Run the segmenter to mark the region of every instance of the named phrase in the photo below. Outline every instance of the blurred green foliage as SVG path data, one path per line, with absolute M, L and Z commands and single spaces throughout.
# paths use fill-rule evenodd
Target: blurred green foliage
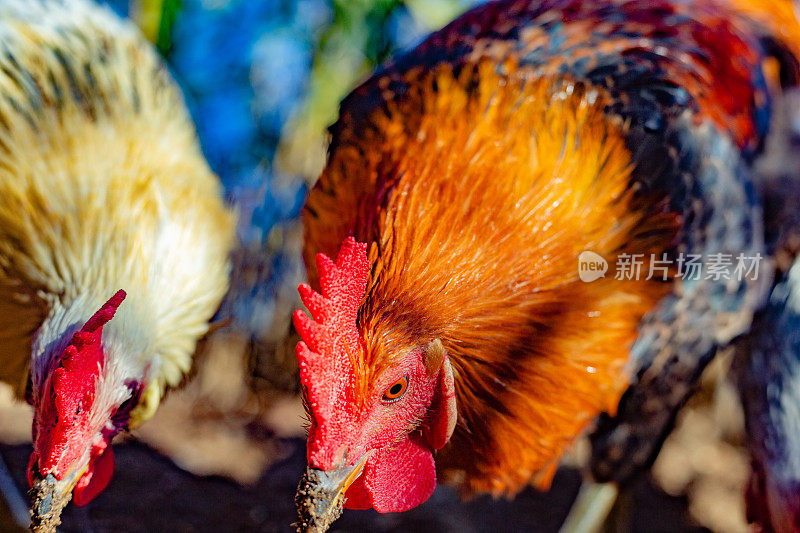
M 182 0 L 162 0 L 157 34 L 155 42 L 161 54 L 168 55 L 171 45 L 171 31 L 180 10 L 182 4 Z
M 139 1 L 133 0 L 129 9 L 135 20 L 149 40 L 154 43 L 163 55 L 167 56 L 172 45 L 171 31 L 182 5 L 182 0 L 143 0 Z

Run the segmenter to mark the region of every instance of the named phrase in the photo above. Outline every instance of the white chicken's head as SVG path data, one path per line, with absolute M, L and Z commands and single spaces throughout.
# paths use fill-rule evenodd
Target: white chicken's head
M 106 488 L 113 471 L 113 454 L 110 444 L 115 435 L 127 426 L 131 409 L 136 403 L 142 391 L 142 384 L 134 381 L 125 384 L 126 395 L 118 395 L 114 401 L 108 401 L 103 392 L 106 382 L 106 348 L 103 342 L 103 327 L 112 319 L 127 294 L 121 289 L 107 302 L 73 335 L 65 349 L 50 362 L 49 368 L 36 390 L 30 392 L 28 399 L 34 408 L 33 436 L 34 446 L 28 469 L 28 479 L 34 491 L 33 520 L 58 519 L 61 510 L 72 497 L 77 505 L 85 505 Z

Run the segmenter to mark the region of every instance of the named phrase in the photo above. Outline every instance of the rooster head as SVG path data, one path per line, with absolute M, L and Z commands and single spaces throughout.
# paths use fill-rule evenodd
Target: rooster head
M 373 508 L 380 512 L 401 512 L 426 501 L 435 488 L 436 480 L 433 452 L 446 444 L 454 430 L 457 416 L 453 374 L 447 353 L 438 338 L 414 348 L 373 374 L 365 371 L 365 342 L 357 327 L 359 307 L 371 272 L 365 245 L 348 236 L 341 248 L 336 263 L 323 254 L 317 256 L 321 294 L 304 284 L 299 287 L 301 298 L 311 314 L 311 318 L 301 311 L 294 313 L 294 324 L 302 339 L 296 350 L 307 409 L 311 419 L 307 450 L 308 470 L 298 490 L 298 505 L 304 529 L 322 530 L 340 515 L 342 505 L 354 509 Z
M 129 397 L 121 402 L 107 401 L 102 394 L 106 363 L 103 341 L 103 328 L 112 318 L 127 294 L 121 289 L 93 315 L 72 337 L 60 356 L 55 358 L 38 391 L 28 398 L 34 407 L 33 437 L 34 445 L 28 468 L 28 479 L 33 489 L 33 526 L 39 521 L 55 520 L 56 525 L 61 511 L 71 498 L 79 505 L 85 505 L 107 486 L 113 470 L 113 455 L 110 443 L 114 436 L 127 424 L 126 407 L 128 398 L 139 396 L 140 387 L 135 384 L 129 386 Z

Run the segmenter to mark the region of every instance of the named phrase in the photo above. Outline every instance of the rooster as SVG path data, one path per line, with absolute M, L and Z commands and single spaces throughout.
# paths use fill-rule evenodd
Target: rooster
M 760 203 L 752 174 L 773 116 L 773 99 L 798 81 L 800 27 L 788 0 L 760 7 L 747 1 L 509 0 L 492 2 L 471 10 L 374 75 L 343 101 L 323 173 L 310 194 L 304 212 L 304 253 L 310 282 L 299 290 L 311 317 L 297 310 L 293 321 L 302 339 L 296 351 L 310 424 L 307 451 L 308 467 L 297 494 L 301 530 L 325 530 L 343 507 L 398 513 L 426 501 L 441 478 L 465 492 L 511 496 L 530 483 L 546 489 L 563 454 L 579 435 L 591 433 L 591 470 L 596 480 L 622 483 L 651 463 L 698 377 L 717 350 L 748 330 L 770 287 Z M 581 256 L 610 267 L 606 275 L 585 282 L 578 276 Z M 730 261 L 730 275 L 716 274 L 707 264 L 692 274 L 690 262 Z
M 33 529 L 49 530 L 59 523 L 60 510 L 72 499 L 81 506 L 105 488 L 113 471 L 112 438 L 124 429 L 135 427 L 153 415 L 166 388 L 179 384 L 191 366 L 193 351 L 226 291 L 229 275 L 229 254 L 234 238 L 234 216 L 222 201 L 220 183 L 204 161 L 180 93 L 156 53 L 132 25 L 117 18 L 111 11 L 81 0 L 6 0 L 0 4 L 0 317 L 0 378 L 14 385 L 34 408 L 33 447 L 28 473 L 33 489 Z

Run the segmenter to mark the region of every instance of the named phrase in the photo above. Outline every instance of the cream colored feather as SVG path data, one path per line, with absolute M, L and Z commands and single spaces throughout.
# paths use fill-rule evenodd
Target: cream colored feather
M 153 385 L 144 397 L 147 405 L 159 399 L 165 385 L 176 385 L 189 369 L 196 342 L 207 330 L 208 322 L 227 289 L 230 265 L 228 256 L 234 239 L 234 217 L 222 202 L 220 185 L 203 158 L 181 97 L 156 53 L 132 25 L 125 23 L 105 9 L 81 0 L 6 0 L 0 3 L 0 378 L 20 386 L 26 379 L 24 369 L 31 363 L 34 390 L 69 335 L 120 288 L 129 293 L 114 319 L 105 327 L 103 339 L 107 354 L 106 379 L 141 374 Z

